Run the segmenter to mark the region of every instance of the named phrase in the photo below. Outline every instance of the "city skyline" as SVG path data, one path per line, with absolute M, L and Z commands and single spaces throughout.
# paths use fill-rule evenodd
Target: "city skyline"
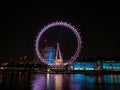
M 39 0 L 38 2 L 29 0 L 30 1 L 13 1 L 15 2 L 9 1 L 1 4 L 0 19 L 1 24 L 0 31 L 0 90 L 62 90 L 119 90 L 120 88 L 120 39 L 120 11 L 118 7 L 119 3 L 112 1 L 113 2 L 107 1 L 96 1 L 88 0 L 90 1 L 80 0 L 76 1 L 71 0 L 67 1 L 57 0 L 56 1 L 50 0 L 45 1 Z

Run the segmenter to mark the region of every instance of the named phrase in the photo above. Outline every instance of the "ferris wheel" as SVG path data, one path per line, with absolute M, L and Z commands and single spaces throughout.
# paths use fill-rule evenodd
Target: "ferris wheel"
M 38 34 L 36 39 L 35 42 L 35 50 L 37 57 L 38 55 L 39 60 L 43 62 L 43 63 L 48 65 L 48 63 L 46 62 L 44 57 L 42 57 L 39 47 L 40 47 L 39 44 L 42 36 L 47 30 L 51 30 L 49 28 L 55 27 L 58 26 L 65 27 L 72 31 L 74 34 L 76 38 L 77 42 L 77 47 L 75 52 L 73 56 L 70 56 L 72 57 L 61 65 L 65 66 L 71 64 L 76 60 L 79 55 L 80 51 L 81 53 L 82 44 L 81 46 L 82 42 L 81 39 L 80 32 L 78 32 L 76 28 L 70 24 L 69 23 L 60 21 L 61 22 L 55 21 L 57 22 L 53 22 L 43 27 Z

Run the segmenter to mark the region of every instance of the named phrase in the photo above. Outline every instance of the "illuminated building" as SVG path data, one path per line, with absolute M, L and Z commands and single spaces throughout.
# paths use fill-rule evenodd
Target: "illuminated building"
M 57 47 L 55 60 L 54 61 L 54 65 L 57 66 L 63 65 L 63 62 L 61 53 L 59 45 L 59 43 L 57 43 Z
M 115 61 L 114 62 L 111 61 L 111 62 L 107 62 L 107 61 L 106 62 L 102 62 L 102 64 L 100 64 L 100 62 L 98 62 L 95 64 L 95 62 L 75 62 L 70 66 L 70 69 L 74 69 L 74 70 L 98 70 L 99 69 L 100 70 L 100 69 L 104 69 L 104 70 L 120 70 L 120 62 L 115 62 Z M 95 68 L 95 65 L 97 65 L 97 67 Z M 96 69 L 97 68 L 97 69 Z
M 53 65 L 54 55 L 54 48 L 52 47 L 46 47 L 44 48 L 44 52 L 43 56 L 48 65 Z

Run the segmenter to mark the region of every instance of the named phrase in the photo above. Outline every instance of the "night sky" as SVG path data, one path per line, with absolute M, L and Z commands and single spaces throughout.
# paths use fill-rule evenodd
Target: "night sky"
M 75 26 L 81 33 L 83 44 L 82 43 L 83 46 L 82 51 L 80 55 L 83 56 L 91 57 L 96 56 L 100 56 L 104 57 L 113 56 L 117 57 L 120 56 L 120 29 L 119 24 L 120 26 L 120 19 L 119 10 L 116 9 L 111 7 L 97 8 L 97 6 L 95 3 L 90 5 L 88 3 L 84 5 L 78 3 L 73 5 L 71 4 L 68 5 L 64 4 L 60 4 L 58 5 L 54 3 L 55 4 L 33 4 L 27 5 L 23 3 L 22 4 L 15 4 L 9 5 L 2 15 L 1 17 L 3 22 L 2 21 L 2 26 L 0 29 L 0 58 L 18 58 L 25 55 L 29 57 L 29 58 L 33 58 L 34 54 L 34 42 L 36 38 L 36 36 L 40 30 L 42 28 L 49 23 L 53 21 L 65 21 Z

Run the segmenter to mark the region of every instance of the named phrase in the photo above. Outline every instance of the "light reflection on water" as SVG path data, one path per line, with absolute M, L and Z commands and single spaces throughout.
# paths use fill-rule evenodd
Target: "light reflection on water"
M 8 72 L 4 73 L 0 73 L 0 90 L 32 90 L 119 90 L 120 88 L 120 75 L 93 75 L 75 74 L 41 74 L 37 73 L 19 72 Z
M 11 90 L 9 89 L 14 90 L 25 90 L 23 89 L 29 90 L 29 84 L 28 86 L 30 76 L 29 73 L 25 72 L 24 73 L 18 72 L 5 72 L 1 73 L 0 71 L 0 90 Z
M 58 74 L 56 75 L 55 76 L 55 80 L 54 78 L 55 84 L 55 90 L 62 90 L 62 75 Z
M 120 75 L 102 75 L 104 76 L 96 75 L 91 75 L 75 74 L 33 74 L 32 77 L 36 77 L 37 78 L 33 78 L 31 82 L 32 88 L 32 90 L 95 90 L 97 89 L 98 90 L 107 90 L 105 89 L 114 90 L 119 90 L 120 86 L 119 88 L 120 82 Z M 39 87 L 39 89 L 38 89 L 38 85 Z M 38 84 L 39 82 L 39 85 Z
M 32 90 L 47 90 L 45 89 L 49 90 L 53 89 L 52 90 L 54 89 L 55 90 L 62 90 L 62 75 L 60 74 L 55 74 L 57 75 L 51 74 L 36 74 L 32 76 L 31 87 L 32 85 Z
M 33 79 L 32 86 L 33 88 L 31 89 L 36 90 L 45 90 L 45 76 L 43 75 L 36 74 L 38 75 L 35 75 Z

